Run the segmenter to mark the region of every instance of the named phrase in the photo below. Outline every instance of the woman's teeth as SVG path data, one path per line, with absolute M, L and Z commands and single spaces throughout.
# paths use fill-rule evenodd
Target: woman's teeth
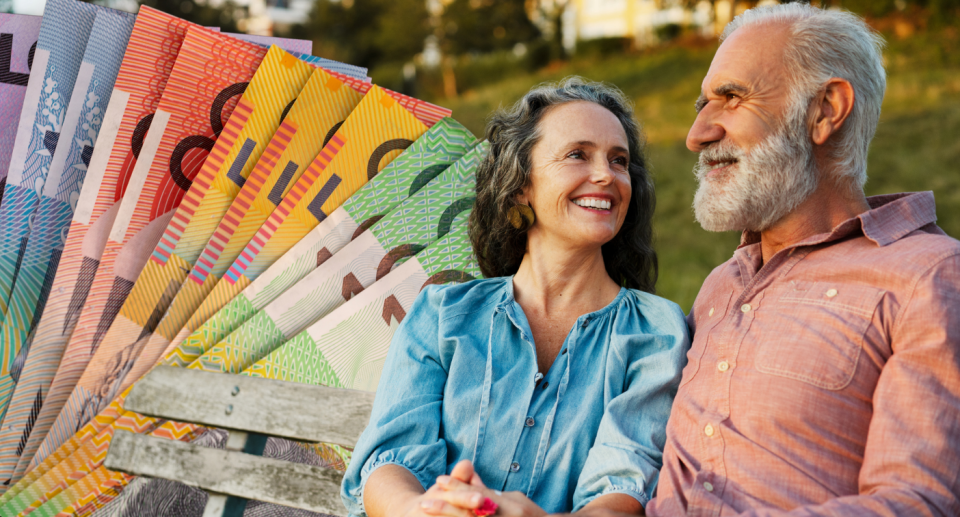
M 580 198 L 575 200 L 574 199 L 574 203 L 582 207 L 602 209 L 606 210 L 611 208 L 612 204 L 609 200 L 600 199 L 594 198 Z

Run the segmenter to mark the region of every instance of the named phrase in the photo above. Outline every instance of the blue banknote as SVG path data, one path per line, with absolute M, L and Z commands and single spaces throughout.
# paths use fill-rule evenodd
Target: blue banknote
M 62 137 L 53 156 L 22 256 L 0 335 L 0 349 L 6 354 L 16 354 L 9 372 L 9 377 L 16 382 L 29 349 L 27 337 L 41 315 L 52 285 L 94 148 L 136 18 L 134 14 L 110 10 L 101 10 L 96 14 L 61 130 Z M 0 389 L 0 411 L 6 408 L 9 390 Z
M 59 143 L 69 104 L 90 33 L 99 7 L 76 0 L 47 0 L 20 118 L 0 211 L 0 312 L 5 315 L 16 274 L 26 247 L 27 238 L 54 154 Z M 13 360 L 12 351 L 4 350 L 0 360 L 0 373 L 7 374 Z

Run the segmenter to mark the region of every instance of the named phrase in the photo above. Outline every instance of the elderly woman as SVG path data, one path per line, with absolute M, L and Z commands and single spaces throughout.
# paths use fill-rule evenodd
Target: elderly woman
M 653 295 L 658 263 L 650 242 L 654 192 L 642 153 L 643 137 L 621 92 L 607 86 L 574 78 L 533 89 L 511 109 L 494 114 L 487 128 L 490 152 L 477 171 L 477 200 L 471 216 L 471 240 L 485 280 L 424 289 L 395 334 L 380 381 L 370 422 L 358 443 L 343 481 L 342 497 L 352 516 L 381 517 L 432 515 L 469 516 L 489 498 L 499 506 L 498 515 L 537 515 L 601 507 L 639 515 L 655 491 L 665 438 L 665 428 L 690 338 L 679 306 Z

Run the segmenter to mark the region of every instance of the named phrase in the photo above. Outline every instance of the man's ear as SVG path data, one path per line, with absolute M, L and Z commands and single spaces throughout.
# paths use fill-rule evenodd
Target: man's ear
M 817 145 L 824 145 L 832 135 L 838 132 L 853 110 L 855 98 L 855 91 L 848 80 L 837 78 L 831 78 L 825 85 L 823 90 L 818 99 L 815 109 L 811 135 L 812 141 Z

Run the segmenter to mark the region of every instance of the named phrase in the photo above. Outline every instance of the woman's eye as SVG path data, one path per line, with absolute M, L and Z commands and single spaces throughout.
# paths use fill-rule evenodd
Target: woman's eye
M 584 154 L 583 152 L 578 150 L 579 151 L 574 151 L 568 154 L 568 157 L 571 158 L 580 159 L 584 158 Z
M 621 166 L 626 167 L 628 162 L 627 158 L 623 157 L 618 157 L 613 160 L 613 164 L 614 163 Z

